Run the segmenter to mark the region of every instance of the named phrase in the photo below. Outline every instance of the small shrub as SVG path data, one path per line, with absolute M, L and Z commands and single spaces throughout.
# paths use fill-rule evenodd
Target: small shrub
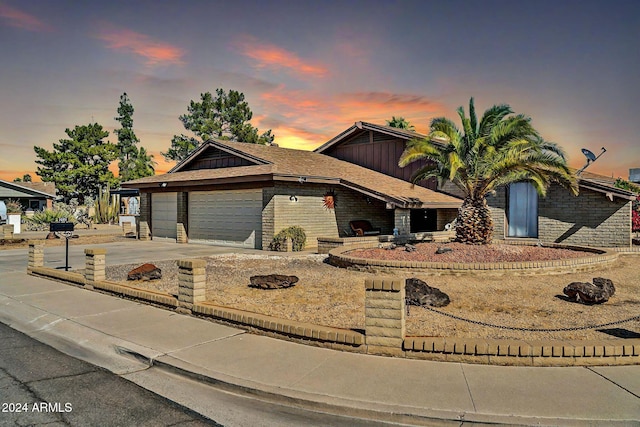
M 302 228 L 298 226 L 292 226 L 282 230 L 275 235 L 272 241 L 269 246 L 269 249 L 275 251 L 280 251 L 284 246 L 287 238 L 291 238 L 292 242 L 292 247 L 293 251 L 302 251 L 305 245 L 306 241 L 306 234 Z
M 68 222 L 77 223 L 76 218 L 71 206 L 61 203 L 55 202 L 53 208 L 42 211 L 37 211 L 30 217 L 25 218 L 25 224 L 28 231 L 48 231 L 50 222 L 60 222 L 61 219 L 66 219 Z
M 21 204 L 18 200 L 14 200 L 10 199 L 5 203 L 6 207 L 6 210 L 8 214 L 20 214 L 23 212 L 23 208 Z

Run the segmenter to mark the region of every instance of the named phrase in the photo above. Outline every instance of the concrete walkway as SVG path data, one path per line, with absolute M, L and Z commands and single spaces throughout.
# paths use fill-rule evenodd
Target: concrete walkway
M 175 378 L 187 376 L 198 381 L 280 403 L 293 404 L 317 410 L 409 424 L 431 425 L 438 420 L 446 424 L 459 425 L 472 422 L 536 425 L 640 425 L 640 366 L 544 368 L 489 366 L 388 358 L 328 350 L 250 334 L 244 331 L 162 309 L 67 285 L 26 275 L 26 250 L 0 251 L 0 321 L 66 353 L 110 370 L 143 385 L 149 369 L 169 370 Z M 145 261 L 182 257 L 193 257 L 229 250 L 224 248 L 166 243 L 149 245 L 137 243 L 108 245 L 108 263 L 137 262 L 143 255 Z M 45 258 L 59 260 L 60 248 L 47 248 Z M 81 248 L 73 248 L 71 262 L 81 264 Z M 175 386 L 169 380 L 164 386 L 167 391 Z

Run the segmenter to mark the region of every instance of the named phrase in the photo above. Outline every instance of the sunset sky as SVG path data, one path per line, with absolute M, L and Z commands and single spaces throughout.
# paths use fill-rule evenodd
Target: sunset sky
M 455 109 L 474 97 L 479 114 L 493 104 L 508 103 L 516 112 L 527 114 L 544 137 L 565 147 L 570 165 L 579 169 L 585 162 L 579 148 L 586 147 L 598 155 L 602 146 L 608 150 L 588 171 L 627 179 L 629 168 L 640 167 L 640 121 L 637 104 L 640 98 L 640 0 L 591 0 L 348 1 L 204 1 L 124 1 L 0 0 L 0 179 L 11 180 L 29 172 L 37 181 L 34 144 L 51 150 L 52 144 L 65 137 L 64 129 L 97 121 L 110 132 L 109 141 L 117 142 L 115 117 L 120 95 L 127 91 L 135 109 L 134 128 L 143 145 L 156 157 L 158 174 L 171 168 L 159 152 L 168 150 L 173 134 L 187 133 L 178 118 L 200 94 L 220 88 L 243 91 L 254 114 L 252 122 L 261 132 L 272 129 L 280 146 L 312 150 L 360 120 L 383 124 L 393 116 L 403 116 L 425 134 L 432 117 L 446 116 L 458 121 Z

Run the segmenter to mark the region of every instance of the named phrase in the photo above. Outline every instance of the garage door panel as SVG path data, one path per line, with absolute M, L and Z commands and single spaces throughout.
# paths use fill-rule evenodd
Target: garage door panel
M 202 241 L 231 246 L 257 248 L 261 248 L 262 206 L 262 190 L 229 190 L 228 191 L 206 192 L 190 192 L 189 197 L 189 236 L 190 240 Z
M 160 238 L 177 238 L 177 232 L 176 228 L 177 218 L 177 193 L 173 192 L 169 193 L 152 193 L 152 200 L 151 212 L 152 220 L 152 236 Z

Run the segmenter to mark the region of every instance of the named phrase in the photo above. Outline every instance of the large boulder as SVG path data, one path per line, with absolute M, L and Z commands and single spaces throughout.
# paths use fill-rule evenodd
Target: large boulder
M 607 302 L 611 296 L 613 296 L 615 292 L 615 287 L 612 281 L 609 279 L 597 277 L 593 279 L 593 283 L 579 282 L 572 282 L 563 289 L 563 293 L 568 296 L 570 300 L 587 304 L 597 304 Z
M 291 287 L 295 285 L 299 280 L 299 278 L 295 276 L 282 275 L 278 274 L 272 274 L 268 275 L 259 275 L 250 277 L 250 287 L 253 287 L 263 289 L 279 289 Z
M 449 296 L 437 288 L 431 287 L 425 282 L 416 278 L 410 278 L 406 280 L 405 286 L 406 298 L 408 304 L 413 305 L 424 306 L 443 307 L 449 304 L 450 300 Z
M 128 272 L 127 280 L 146 280 L 144 281 L 161 279 L 162 277 L 161 269 L 150 263 L 146 263 Z

